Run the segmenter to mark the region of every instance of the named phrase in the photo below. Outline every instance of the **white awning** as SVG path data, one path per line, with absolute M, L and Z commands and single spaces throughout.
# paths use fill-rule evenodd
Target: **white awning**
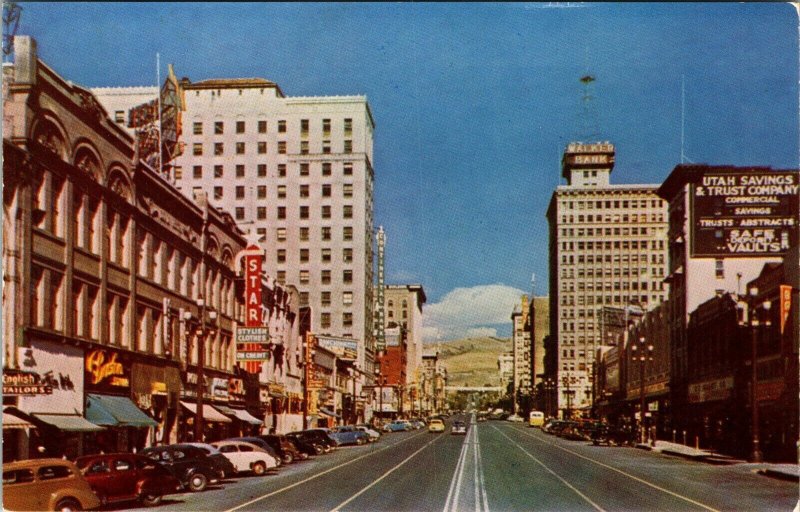
M 231 420 L 208 404 L 203 404 L 203 417 L 204 421 L 224 423 L 231 423 Z M 181 401 L 182 405 L 193 414 L 196 415 L 197 409 L 196 404 Z
M 2 416 L 2 429 L 16 429 L 35 428 L 35 426 L 29 422 L 11 413 L 4 409 Z
M 254 425 L 263 425 L 263 421 L 251 415 L 248 411 L 241 409 L 232 409 L 233 413 L 239 420 L 250 423 Z

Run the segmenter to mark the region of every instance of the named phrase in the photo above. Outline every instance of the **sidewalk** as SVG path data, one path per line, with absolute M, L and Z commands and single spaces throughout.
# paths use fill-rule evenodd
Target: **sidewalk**
M 713 464 L 744 464 L 748 461 L 738 459 L 717 453 L 710 450 L 698 449 L 680 444 L 658 440 L 655 447 L 648 444 L 636 444 L 637 448 L 660 453 L 667 455 L 683 457 L 692 460 Z M 795 481 L 800 481 L 800 467 L 796 464 L 755 463 L 751 464 L 755 473 L 770 477 Z

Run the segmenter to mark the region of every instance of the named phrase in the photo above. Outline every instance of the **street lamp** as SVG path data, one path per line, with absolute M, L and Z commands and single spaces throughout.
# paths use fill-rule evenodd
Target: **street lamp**
M 204 421 L 203 412 L 204 388 L 205 340 L 207 336 L 213 336 L 216 332 L 215 326 L 217 318 L 217 312 L 207 307 L 203 298 L 198 298 L 196 302 L 199 309 L 199 317 L 195 332 L 197 339 L 198 354 L 197 359 L 197 373 L 196 409 L 194 431 L 195 442 L 203 442 L 203 425 Z M 188 311 L 184 313 L 184 320 L 189 321 L 193 318 L 191 312 Z M 206 314 L 208 308 L 208 318 L 211 325 L 206 326 Z
M 571 411 L 571 400 L 573 395 L 575 394 L 575 390 L 570 390 L 570 376 L 566 375 L 562 377 L 562 383 L 566 388 L 564 392 L 567 400 L 566 415 L 565 420 L 572 420 Z
M 645 337 L 640 337 L 637 343 L 633 343 L 631 347 L 633 361 L 639 360 L 640 364 L 640 428 L 641 432 L 640 437 L 642 445 L 645 443 L 645 389 L 644 378 L 646 361 L 653 361 L 652 354 L 654 348 L 652 344 L 646 346 Z
M 760 308 L 756 305 L 757 287 L 750 287 L 749 295 L 736 305 L 740 312 L 738 325 L 750 327 L 751 333 L 751 371 L 751 396 L 752 418 L 752 447 L 751 462 L 758 463 L 762 462 L 763 458 L 760 448 L 759 411 L 756 391 L 757 387 L 757 343 L 759 326 L 769 327 L 771 323 L 769 312 L 771 308 L 771 301 L 765 300 L 760 304 Z M 759 321 L 758 314 L 759 309 L 763 310 L 764 323 Z M 746 306 L 748 310 L 747 316 L 743 315 Z
M 552 396 L 553 392 L 556 388 L 556 383 L 554 379 L 550 378 L 546 378 L 543 383 L 543 386 L 545 398 L 545 413 L 548 417 L 552 417 L 552 405 Z

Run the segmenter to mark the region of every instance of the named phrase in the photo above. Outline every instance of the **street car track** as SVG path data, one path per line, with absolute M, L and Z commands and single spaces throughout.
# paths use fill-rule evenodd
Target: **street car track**
M 503 430 L 511 430 L 531 438 L 540 443 L 548 445 L 590 462 L 657 490 L 702 508 L 710 512 L 720 512 L 719 510 L 670 490 L 650 482 L 627 472 L 604 463 L 559 445 L 559 444 L 544 440 L 526 431 L 516 428 L 511 427 Z M 538 460 L 523 447 L 506 434 L 496 426 L 492 425 L 492 427 L 530 457 L 536 461 L 551 473 L 556 476 L 576 492 L 581 493 L 563 479 Z M 588 501 L 598 510 L 603 510 L 582 494 L 580 495 Z
M 356 462 L 365 458 L 382 452 L 388 449 L 399 445 L 421 436 L 428 432 L 424 431 L 405 438 L 397 442 L 385 445 L 360 456 L 299 481 L 275 490 L 226 510 L 225 512 L 233 512 L 263 500 L 292 489 Z

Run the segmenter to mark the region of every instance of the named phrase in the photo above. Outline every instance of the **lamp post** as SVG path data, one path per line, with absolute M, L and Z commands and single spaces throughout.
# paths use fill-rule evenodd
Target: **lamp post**
M 641 443 L 645 444 L 645 383 L 644 379 L 645 375 L 645 366 L 647 361 L 653 361 L 652 354 L 654 348 L 652 344 L 646 346 L 646 341 L 644 337 L 640 337 L 637 343 L 633 343 L 631 347 L 632 353 L 632 359 L 640 361 L 640 418 L 639 425 L 641 433 L 640 434 Z
M 545 411 L 546 416 L 551 417 L 553 416 L 552 412 L 552 392 L 556 389 L 555 380 L 551 378 L 546 378 L 543 383 L 543 386 L 545 398 Z
M 757 390 L 757 352 L 758 328 L 762 324 L 757 316 L 760 308 L 764 313 L 763 325 L 768 328 L 771 324 L 769 313 L 771 306 L 771 301 L 765 300 L 760 305 L 756 305 L 756 299 L 758 292 L 758 287 L 750 287 L 748 296 L 736 306 L 742 313 L 747 306 L 747 315 L 740 314 L 739 325 L 750 327 L 751 335 L 751 397 L 752 445 L 751 462 L 758 463 L 764 461 L 760 447 L 760 426 Z
M 199 309 L 199 323 L 197 327 L 196 334 L 198 346 L 197 369 L 197 392 L 194 436 L 196 442 L 203 442 L 203 426 L 204 421 L 203 412 L 204 388 L 205 340 L 207 336 L 213 336 L 215 332 L 213 325 L 216 323 L 217 316 L 217 312 L 213 310 L 208 310 L 208 316 L 213 326 L 206 327 L 206 313 L 207 307 L 204 298 L 198 298 L 196 302 Z
M 566 413 L 566 417 L 563 419 L 571 420 L 571 401 L 572 395 L 576 392 L 570 389 L 570 376 L 566 375 L 562 377 L 562 383 L 565 387 L 565 393 L 567 402 Z

